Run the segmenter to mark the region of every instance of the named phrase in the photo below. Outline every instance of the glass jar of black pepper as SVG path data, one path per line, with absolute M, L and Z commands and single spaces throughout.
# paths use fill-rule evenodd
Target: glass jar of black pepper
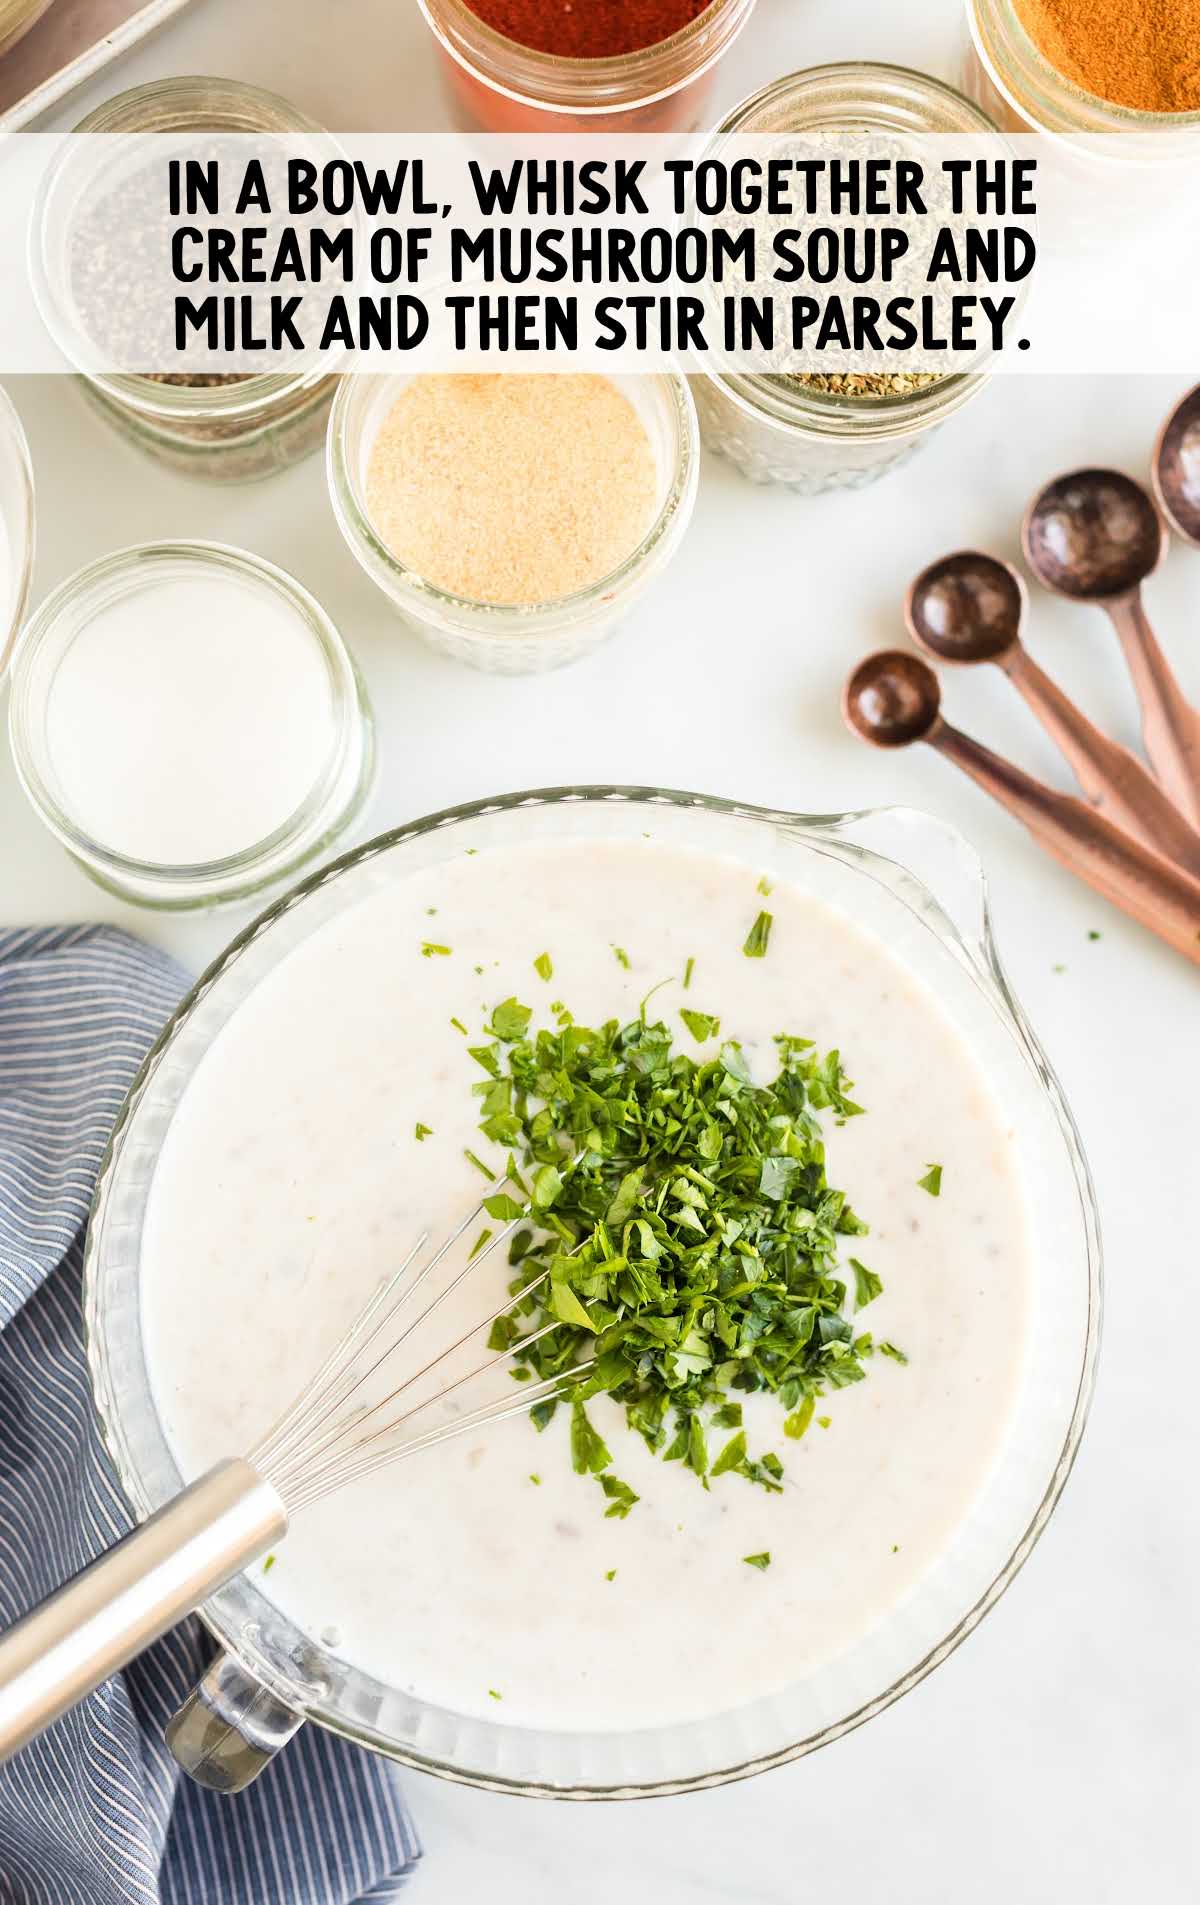
M 257 480 L 289 466 L 321 446 L 338 378 L 321 364 L 259 374 L 136 374 L 95 370 L 72 356 L 69 288 L 61 261 L 61 216 L 52 215 L 56 193 L 64 190 L 66 154 L 44 182 L 33 262 L 35 286 L 46 324 L 75 365 L 88 400 L 126 439 L 181 473 L 231 482 Z M 120 94 L 90 113 L 74 130 L 81 134 L 323 134 L 323 129 L 284 99 L 236 80 L 179 76 L 147 84 Z

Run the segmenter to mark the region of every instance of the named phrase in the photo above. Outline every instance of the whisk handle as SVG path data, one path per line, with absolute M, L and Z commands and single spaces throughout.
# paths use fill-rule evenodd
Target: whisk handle
M 0 1637 L 0 1763 L 24 1746 L 280 1539 L 287 1529 L 287 1515 L 279 1495 L 248 1462 L 233 1459 L 216 1466 Z

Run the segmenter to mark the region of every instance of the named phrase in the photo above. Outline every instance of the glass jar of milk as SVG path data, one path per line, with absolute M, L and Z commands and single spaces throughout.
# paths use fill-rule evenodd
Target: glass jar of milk
M 93 265 L 107 242 L 103 227 L 106 182 L 88 148 L 73 145 L 49 171 L 38 207 L 32 261 L 35 287 L 44 322 L 74 368 L 93 407 L 129 441 L 184 474 L 235 482 L 255 480 L 284 469 L 320 447 L 338 379 L 321 363 L 257 374 L 147 375 L 97 369 L 89 360 L 96 351 L 83 317 L 104 310 L 108 324 L 120 323 L 120 302 L 91 281 L 81 286 L 78 275 L 81 254 Z M 323 129 L 286 100 L 238 81 L 199 77 L 175 77 L 138 86 L 105 102 L 74 127 L 77 134 L 126 134 L 117 154 L 114 189 L 129 161 L 132 134 L 202 135 L 304 134 L 324 140 Z M 153 221 L 162 215 L 156 202 L 147 208 L 147 229 L 130 231 L 123 214 L 120 243 L 128 262 L 126 293 L 136 299 L 139 283 L 154 283 L 161 235 Z
M 215 544 L 182 542 L 139 545 L 98 560 L 59 585 L 27 623 L 13 661 L 9 732 L 19 779 L 40 818 L 95 881 L 131 901 L 156 908 L 183 909 L 249 897 L 293 873 L 341 835 L 366 802 L 374 763 L 372 722 L 364 688 L 340 635 L 319 605 L 293 578 L 253 554 Z

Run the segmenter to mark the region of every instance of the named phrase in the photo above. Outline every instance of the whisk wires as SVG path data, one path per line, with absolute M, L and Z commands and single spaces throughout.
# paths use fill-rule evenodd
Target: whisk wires
M 590 1358 L 559 1374 L 447 1420 L 423 1432 L 403 1434 L 404 1426 L 500 1366 L 509 1366 L 520 1351 L 561 1326 L 555 1321 L 544 1324 L 422 1399 L 412 1399 L 411 1391 L 546 1282 L 546 1270 L 518 1289 L 446 1347 L 421 1362 L 376 1401 L 361 1400 L 367 1383 L 398 1355 L 403 1346 L 506 1241 L 530 1213 L 525 1209 L 469 1254 L 465 1262 L 435 1295 L 429 1285 L 448 1255 L 485 1212 L 481 1201 L 410 1278 L 410 1273 L 430 1240 L 423 1233 L 395 1272 L 387 1276 L 309 1382 L 248 1458 L 278 1491 L 290 1516 L 327 1494 L 386 1465 L 483 1426 L 523 1414 L 539 1402 L 560 1396 L 564 1385 L 585 1374 L 592 1365 Z

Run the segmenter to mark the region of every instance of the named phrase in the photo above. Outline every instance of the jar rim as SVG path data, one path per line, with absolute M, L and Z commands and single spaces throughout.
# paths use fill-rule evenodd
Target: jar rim
M 802 131 L 806 127 L 760 127 L 752 122 L 764 109 L 790 97 L 835 92 L 857 82 L 863 101 L 882 110 L 886 106 L 888 94 L 899 99 L 904 90 L 952 106 L 959 124 L 951 128 L 926 126 L 921 131 L 952 130 L 998 134 L 1000 130 L 984 110 L 953 85 L 917 69 L 890 62 L 850 61 L 824 63 L 783 74 L 738 102 L 719 123 L 714 132 L 713 141 L 732 133 Z
M 186 131 L 190 115 L 202 113 L 201 101 L 215 90 L 226 93 L 231 100 L 240 102 L 248 109 L 257 108 L 258 125 L 219 127 L 215 130 L 263 132 L 298 131 L 324 135 L 326 129 L 281 94 L 236 78 L 202 74 L 170 75 L 130 87 L 104 100 L 72 128 L 72 134 L 123 133 L 147 130 L 136 122 L 141 109 L 160 103 L 175 102 L 182 115 L 179 123 L 159 125 L 155 130 Z M 200 129 L 213 129 L 211 123 Z
M 658 384 L 669 400 L 675 428 L 676 456 L 665 498 L 640 542 L 615 569 L 581 589 L 535 604 L 491 603 L 456 593 L 426 580 L 389 549 L 374 527 L 347 447 L 353 404 L 364 399 L 371 384 L 399 380 L 404 372 L 354 373 L 343 378 L 330 415 L 327 438 L 327 480 L 334 514 L 345 541 L 368 574 L 389 592 L 401 597 L 417 618 L 427 620 L 431 609 L 460 623 L 465 620 L 530 634 L 555 633 L 560 626 L 579 619 L 617 590 L 658 551 L 681 535 L 689 522 L 698 484 L 700 448 L 698 419 L 687 381 L 679 372 L 650 373 L 643 381 Z
M 645 48 L 606 58 L 568 58 L 526 47 L 489 27 L 464 0 L 417 0 L 428 25 L 445 52 L 471 76 L 518 105 L 552 113 L 589 117 L 655 104 L 700 78 L 722 56 L 747 23 L 757 0 L 711 0 L 704 11 L 676 33 Z
M 361 710 L 357 672 L 336 626 L 315 598 L 289 573 L 250 551 L 215 541 L 182 539 L 129 545 L 85 565 L 56 586 L 26 624 L 14 653 L 9 718 L 10 741 L 18 778 L 39 817 L 70 852 L 117 880 L 156 884 L 165 894 L 180 886 L 203 886 L 223 895 L 230 881 L 243 891 L 245 881 L 300 841 L 318 820 L 341 780 Z M 313 640 L 325 665 L 330 692 L 333 732 L 329 749 L 309 790 L 294 811 L 267 835 L 231 854 L 205 861 L 178 863 L 154 861 L 123 853 L 92 836 L 59 802 L 39 767 L 33 738 L 49 707 L 51 688 L 39 694 L 32 677 L 35 659 L 60 630 L 64 616 L 80 616 L 71 641 L 84 625 L 88 604 L 105 591 L 109 602 L 151 579 L 154 570 L 176 571 L 181 566 L 233 576 L 274 594 L 291 608 Z M 277 869 L 281 876 L 299 863 L 291 858 Z
M 707 369 L 700 373 L 745 414 L 761 425 L 839 438 L 862 436 L 877 439 L 911 434 L 936 425 L 976 395 L 990 379 L 987 370 L 953 373 L 912 392 L 880 396 L 852 396 L 786 383 L 774 374 L 725 372 Z
M 1170 134 L 1190 134 L 1200 130 L 1200 108 L 1182 111 L 1151 111 L 1130 107 L 1090 92 L 1067 77 L 1041 51 L 1011 0 L 966 0 L 967 21 L 973 47 L 988 75 L 1011 107 L 1034 129 L 1059 134 L 1136 133 L 1153 143 Z M 1145 150 L 1130 157 L 1152 157 L 1154 153 Z M 1028 100 L 1015 88 L 1028 88 Z
M 229 384 L 165 384 L 144 373 L 102 372 L 77 368 L 77 374 L 120 406 L 144 418 L 165 423 L 195 421 L 251 422 L 281 399 L 294 397 L 337 374 L 330 365 L 320 363 L 300 369 L 249 374 Z

